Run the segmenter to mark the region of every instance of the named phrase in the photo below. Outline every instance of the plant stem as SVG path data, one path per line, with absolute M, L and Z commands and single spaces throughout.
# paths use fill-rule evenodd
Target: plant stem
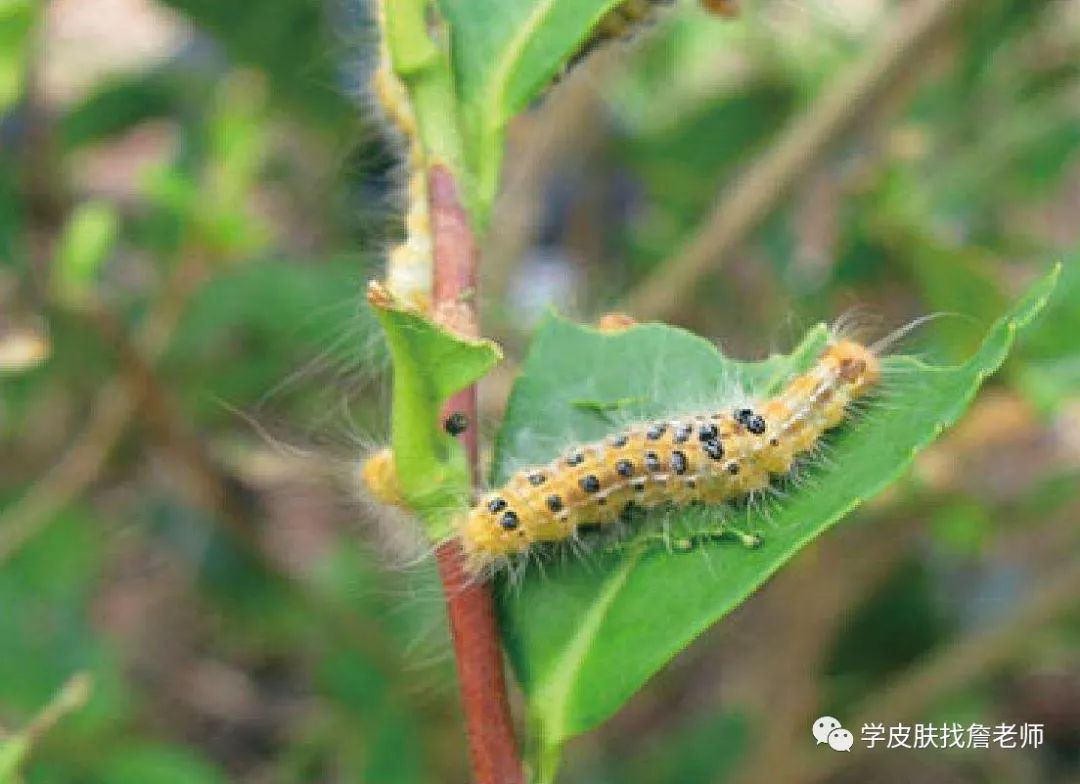
M 439 573 L 443 585 L 469 743 L 473 780 L 478 784 L 520 784 L 524 779 L 508 699 L 491 587 L 466 573 L 459 543 L 455 539 L 443 543 L 436 551 Z M 433 318 L 446 327 L 474 338 L 479 333 L 475 294 L 477 271 L 477 251 L 474 236 L 450 169 L 437 164 L 428 169 L 428 187 L 434 251 Z M 474 484 L 478 476 L 478 458 L 476 389 L 471 387 L 451 397 L 443 413 L 462 412 L 468 417 L 470 425 L 462 435 Z

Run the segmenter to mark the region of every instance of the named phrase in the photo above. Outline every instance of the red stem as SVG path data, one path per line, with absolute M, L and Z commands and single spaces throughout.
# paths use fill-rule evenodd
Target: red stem
M 436 557 L 445 595 L 451 636 L 454 648 L 475 784 L 523 784 L 523 776 L 508 698 L 493 599 L 489 584 L 475 580 L 465 572 L 459 542 L 451 540 L 438 547 Z M 429 170 L 428 181 L 434 252 L 433 307 L 436 321 L 472 338 L 479 334 L 476 302 L 477 248 L 468 218 L 461 204 L 453 176 L 444 166 L 436 165 Z M 474 482 L 478 476 L 478 458 L 476 389 L 471 387 L 453 396 L 444 409 L 444 416 L 455 411 L 467 415 L 470 425 L 460 437 L 466 449 Z

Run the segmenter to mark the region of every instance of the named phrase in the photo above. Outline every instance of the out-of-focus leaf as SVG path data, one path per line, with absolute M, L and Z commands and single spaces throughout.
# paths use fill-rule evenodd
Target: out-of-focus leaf
M 710 625 L 728 613 L 804 546 L 858 505 L 902 475 L 917 453 L 963 413 L 983 380 L 1003 363 L 1019 329 L 1034 319 L 1053 289 L 1057 273 L 1045 277 L 991 327 L 978 353 L 957 367 L 930 367 L 910 357 L 886 358 L 887 372 L 903 373 L 904 385 L 890 393 L 888 406 L 830 437 L 830 469 L 811 471 L 811 479 L 774 510 L 727 511 L 747 528 L 764 533 L 764 546 L 752 552 L 721 544 L 706 545 L 691 555 L 673 555 L 645 546 L 598 553 L 591 569 L 566 561 L 500 592 L 505 643 L 527 699 L 545 761 L 556 756 L 561 743 L 606 719 L 667 661 Z M 514 466 L 547 462 L 569 438 L 588 442 L 605 434 L 604 423 L 575 408 L 573 400 L 643 398 L 649 401 L 629 412 L 644 419 L 670 410 L 673 401 L 707 401 L 734 384 L 757 395 L 770 395 L 784 379 L 812 364 L 824 334 L 816 330 L 793 355 L 775 357 L 764 363 L 737 363 L 720 355 L 710 344 L 684 332 L 660 325 L 637 326 L 618 334 L 604 334 L 552 320 L 537 336 L 513 393 L 498 441 L 494 476 L 503 480 Z M 684 508 L 670 514 L 675 529 L 699 530 L 715 523 L 716 509 Z
M 57 133 L 66 148 L 73 149 L 98 142 L 124 132 L 142 122 L 178 113 L 182 106 L 195 101 L 184 96 L 188 89 L 175 74 L 162 70 L 147 74 L 141 73 L 109 81 L 100 86 L 88 97 L 69 111 L 59 122 Z
M 72 304 L 83 302 L 90 297 L 99 271 L 113 248 L 120 230 L 120 218 L 113 207 L 103 201 L 90 201 L 77 207 L 66 224 L 52 265 L 52 282 L 55 294 L 60 301 Z
M 227 779 L 222 771 L 189 748 L 159 744 L 135 742 L 121 746 L 112 752 L 97 772 L 98 780 L 103 784 L 225 784 Z
M 347 750 L 346 760 L 349 768 L 362 780 L 410 783 L 430 780 L 430 772 L 423 745 L 425 727 L 419 717 L 411 713 L 397 695 L 383 672 L 373 667 L 355 652 L 339 650 L 331 653 L 320 663 L 317 679 L 319 687 L 325 698 L 343 709 L 349 717 L 349 727 L 355 726 L 364 741 L 360 748 Z M 402 681 L 395 688 L 404 688 Z
M 31 744 L 29 739 L 24 733 L 18 733 L 0 740 L 0 784 L 15 784 L 18 780 L 18 773 L 24 761 L 29 753 Z
M 32 0 L 0 0 L 0 117 L 21 97 L 30 41 L 36 20 L 37 6 Z
M 338 56 L 345 50 L 344 37 L 338 37 L 347 26 L 345 17 L 340 20 L 326 19 L 328 5 L 317 0 L 266 0 L 257 4 L 216 0 L 166 0 L 166 4 L 179 11 L 217 38 L 237 64 L 257 66 L 269 74 L 275 88 L 275 96 L 320 122 L 332 127 L 348 123 L 353 110 L 346 98 L 349 85 L 337 71 Z
M 127 720 L 130 696 L 123 682 L 117 654 L 94 630 L 89 621 L 90 605 L 102 566 L 102 540 L 96 528 L 100 523 L 78 508 L 67 511 L 8 560 L 0 571 L 0 680 L 0 704 L 29 716 L 47 702 L 73 671 L 86 671 L 94 680 L 94 689 L 86 706 L 69 718 L 57 732 L 91 739 Z
M 992 531 L 992 519 L 986 508 L 975 500 L 969 499 L 956 499 L 951 503 L 945 504 L 934 512 L 931 527 L 935 542 L 939 548 L 962 557 L 975 557 L 986 547 Z

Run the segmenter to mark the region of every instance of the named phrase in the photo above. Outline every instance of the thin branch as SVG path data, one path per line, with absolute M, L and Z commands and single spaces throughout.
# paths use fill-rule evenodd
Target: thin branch
M 0 516 L 0 565 L 10 558 L 28 541 L 47 527 L 67 505 L 87 488 L 100 473 L 113 449 L 129 425 L 137 408 L 137 403 L 123 378 L 115 377 L 99 389 L 92 402 L 89 421 L 66 453 L 17 501 Z M 162 294 L 137 330 L 134 340 L 141 356 L 154 363 L 163 354 L 192 294 L 204 277 L 204 265 L 193 257 L 178 265 L 174 273 L 164 284 Z
M 474 778 L 477 784 L 520 784 L 524 780 L 508 699 L 491 586 L 471 578 L 464 570 L 461 549 L 456 539 L 439 546 L 436 555 L 446 600 L 450 631 L 454 647 Z M 470 337 L 479 334 L 476 303 L 477 257 L 476 244 L 451 171 L 437 164 L 430 169 L 428 182 L 434 245 L 434 314 L 437 321 Z M 472 424 L 461 436 L 467 451 L 474 481 L 478 478 L 477 406 L 475 386 L 454 395 L 443 412 L 463 412 Z
M 618 308 L 642 320 L 666 318 L 691 296 L 702 278 L 715 270 L 768 215 L 796 181 L 808 172 L 828 146 L 851 127 L 871 103 L 887 92 L 897 78 L 908 74 L 921 63 L 916 56 L 947 24 L 968 0 L 918 0 L 900 5 L 894 20 L 880 40 L 867 42 L 865 52 L 807 112 L 793 122 L 774 145 L 758 158 L 729 190 L 695 234 L 681 248 L 679 252 L 638 285 Z

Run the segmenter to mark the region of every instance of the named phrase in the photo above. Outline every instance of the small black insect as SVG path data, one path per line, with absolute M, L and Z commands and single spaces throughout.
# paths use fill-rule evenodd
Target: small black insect
M 658 472 L 661 468 L 661 463 L 658 455 L 654 452 L 645 452 L 644 459 L 645 469 L 650 472 Z
M 562 510 L 563 506 L 562 499 L 557 495 L 551 495 L 546 498 L 546 504 L 548 508 L 552 513 L 556 513 Z
M 565 461 L 568 466 L 573 467 L 577 466 L 584 462 L 585 457 L 582 452 L 577 452 L 568 456 Z
M 533 486 L 538 486 L 542 484 L 547 480 L 544 474 L 540 472 L 534 472 L 528 475 L 528 479 L 529 483 Z
M 506 509 L 507 503 L 503 498 L 493 498 L 487 504 L 487 508 L 492 514 L 496 514 Z
M 616 448 L 621 448 L 627 445 L 629 438 L 627 434 L 621 434 L 616 436 L 611 439 L 611 445 Z
M 468 428 L 470 423 L 468 417 L 465 413 L 458 411 L 453 412 L 444 420 L 443 425 L 445 432 L 452 436 L 458 436 L 465 432 Z
M 583 477 L 579 480 L 579 484 L 584 491 L 588 493 L 595 493 L 599 491 L 601 486 L 599 479 L 594 475 L 590 474 Z
M 714 441 L 718 439 L 719 432 L 717 426 L 712 423 L 701 424 L 698 432 L 699 440 L 703 442 Z
M 506 511 L 501 517 L 499 522 L 501 527 L 506 530 L 512 530 L 518 527 L 519 519 L 516 513 L 512 511 Z
M 693 425 L 686 423 L 688 424 L 683 424 L 677 425 L 673 433 L 673 442 L 677 444 L 685 443 L 689 438 L 693 430 Z
M 673 471 L 679 475 L 685 474 L 688 469 L 688 462 L 684 452 L 676 450 L 671 453 L 670 463 Z
M 633 474 L 634 471 L 632 462 L 627 459 L 621 459 L 615 463 L 616 472 L 621 476 L 625 478 L 630 478 Z

